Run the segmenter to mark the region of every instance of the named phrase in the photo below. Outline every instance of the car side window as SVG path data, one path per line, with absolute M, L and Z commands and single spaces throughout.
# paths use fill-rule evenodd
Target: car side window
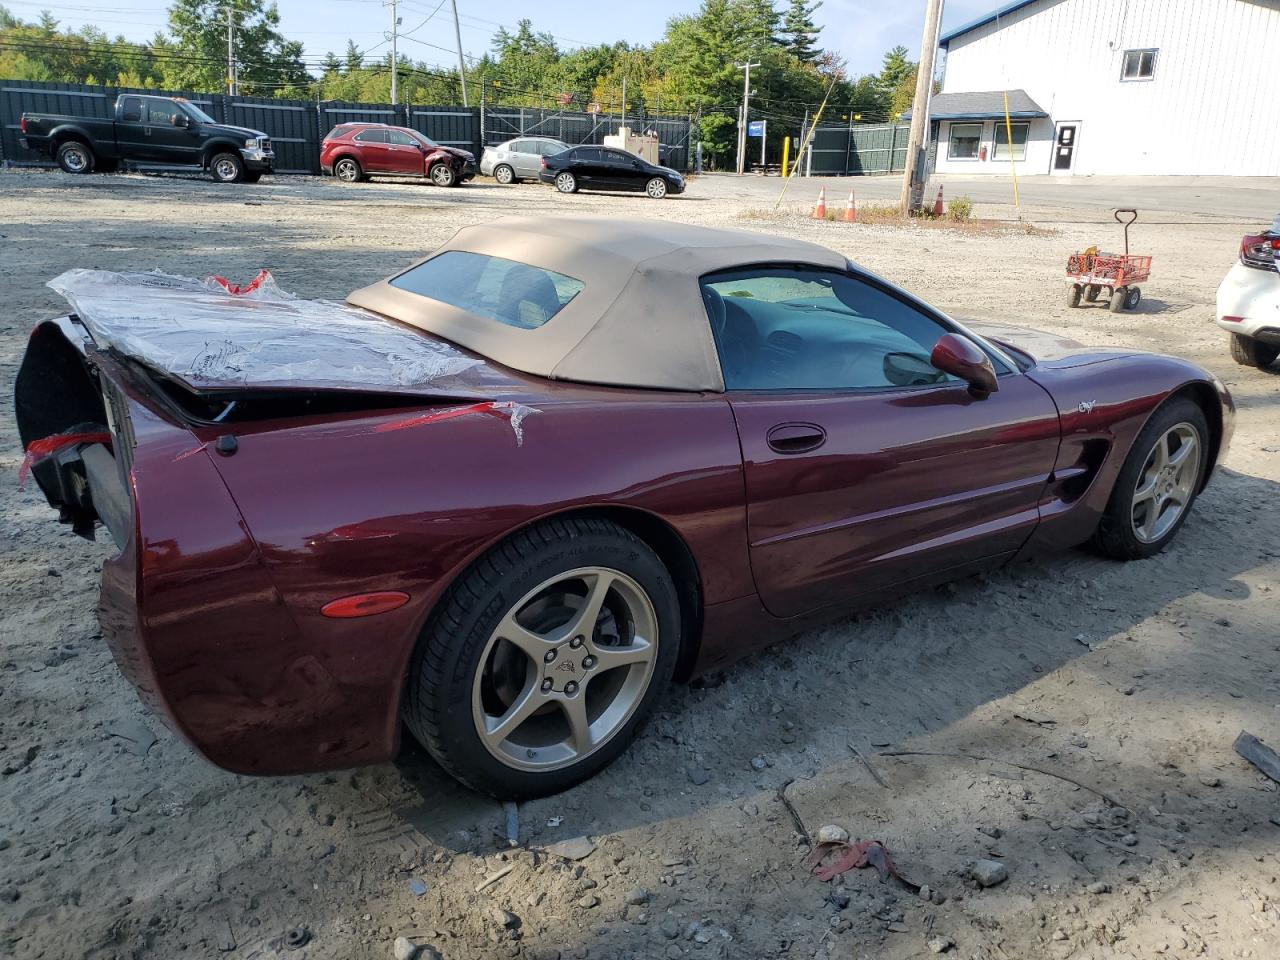
M 149 100 L 145 102 L 147 117 L 146 122 L 152 125 L 172 126 L 176 116 L 184 115 L 183 111 L 175 104 L 160 100 Z
M 510 142 L 508 149 L 510 152 L 519 153 L 527 153 L 532 152 L 530 140 L 518 139 Z
M 591 147 L 580 148 L 574 152 L 572 159 L 592 162 L 596 162 L 602 160 L 602 152 L 599 148 Z
M 408 146 L 413 146 L 417 145 L 417 141 L 409 135 L 399 131 L 392 130 L 390 131 L 385 131 L 388 142 L 395 145 Z
M 136 97 L 128 97 L 123 100 L 121 106 L 121 119 L 125 122 L 141 122 L 142 118 L 142 111 L 141 100 Z
M 374 129 L 368 129 L 356 134 L 353 138 L 354 141 L 364 143 L 387 143 L 387 131 Z
M 537 152 L 543 156 L 553 156 L 564 151 L 566 149 L 563 144 L 553 141 L 539 141 Z
M 874 285 L 839 272 L 791 267 L 761 267 L 710 275 L 702 280 L 702 290 L 727 390 L 879 390 L 946 383 L 957 379 L 934 368 L 929 361 L 934 344 L 948 330 L 932 317 Z

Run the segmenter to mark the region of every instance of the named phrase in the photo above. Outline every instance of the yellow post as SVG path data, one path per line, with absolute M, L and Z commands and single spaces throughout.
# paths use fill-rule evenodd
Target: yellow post
M 1004 97 L 1006 133 L 1009 152 L 1013 185 L 1015 208 L 1020 221 L 1020 209 L 1016 168 L 1011 131 L 1011 123 L 1009 111 L 1008 93 L 1005 89 Z
M 788 168 L 789 152 L 791 137 L 788 135 L 784 137 L 782 160 L 782 174 L 784 178 L 789 176 Z

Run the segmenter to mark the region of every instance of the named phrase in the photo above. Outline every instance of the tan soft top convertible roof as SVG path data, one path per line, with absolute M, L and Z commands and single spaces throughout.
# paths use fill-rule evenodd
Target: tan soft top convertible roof
M 461 229 L 431 257 L 450 251 L 465 251 L 508 259 L 554 271 L 581 281 L 585 288 L 540 328 L 519 329 L 395 287 L 385 280 L 351 293 L 347 302 L 422 329 L 511 368 L 543 377 L 598 384 L 669 389 L 723 391 L 724 382 L 698 280 L 706 273 L 760 263 L 799 263 L 843 270 L 846 258 L 815 244 L 741 231 L 714 229 L 660 221 L 591 217 L 514 217 Z

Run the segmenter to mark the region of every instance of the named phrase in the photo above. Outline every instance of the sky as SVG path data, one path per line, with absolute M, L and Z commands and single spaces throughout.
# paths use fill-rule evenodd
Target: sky
M 552 33 L 563 48 L 624 40 L 640 46 L 660 37 L 669 17 L 697 10 L 698 0 L 647 0 L 643 3 L 587 2 L 580 0 L 483 0 L 457 0 L 465 53 L 478 57 L 488 50 L 493 33 L 503 24 L 511 28 L 524 16 L 532 20 L 535 29 Z M 822 29 L 820 44 L 845 56 L 853 76 L 877 72 L 885 50 L 899 44 L 907 47 L 913 60 L 918 56 L 926 0 L 824 0 L 814 17 Z M 350 37 L 364 50 L 379 44 L 378 53 L 384 52 L 392 13 L 383 0 L 277 0 L 285 36 L 304 42 L 308 57 L 319 57 L 330 50 L 341 53 Z M 23 20 L 34 20 L 46 8 L 66 26 L 97 25 L 111 34 L 145 42 L 166 24 L 167 0 L 69 0 L 65 3 L 36 0 L 0 0 L 1 4 Z M 450 0 L 401 0 L 399 9 L 406 35 L 399 48 L 407 56 L 432 64 L 457 65 Z M 943 21 L 943 32 L 998 7 L 1002 0 L 946 0 Z M 777 0 L 777 6 L 783 10 L 786 0 Z

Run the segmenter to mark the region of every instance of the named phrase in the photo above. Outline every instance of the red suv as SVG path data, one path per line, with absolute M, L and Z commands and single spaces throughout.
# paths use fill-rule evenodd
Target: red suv
M 359 182 L 373 176 L 399 176 L 426 177 L 439 186 L 453 186 L 472 179 L 476 174 L 475 156 L 467 151 L 437 144 L 424 135 L 412 129 L 377 123 L 347 123 L 335 126 L 323 140 L 321 150 L 321 168 L 326 175 L 332 175 L 345 182 Z

